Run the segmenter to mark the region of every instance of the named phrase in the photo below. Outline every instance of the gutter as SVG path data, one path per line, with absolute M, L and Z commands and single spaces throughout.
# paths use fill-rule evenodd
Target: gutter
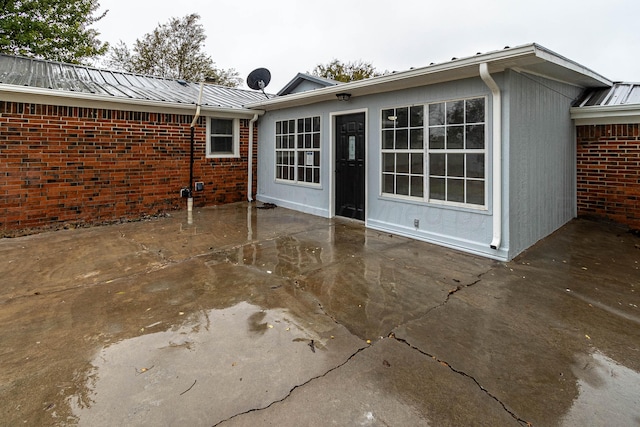
M 50 98 L 53 105 L 94 108 L 110 108 L 130 111 L 171 113 L 180 114 L 188 114 L 188 111 L 193 111 L 194 103 L 186 103 L 157 101 L 135 98 L 129 98 L 91 94 L 87 93 L 20 86 L 0 83 L 0 93 L 5 101 L 38 103 L 43 104 L 43 97 Z M 250 119 L 255 113 L 256 109 L 217 106 L 209 105 L 201 105 L 201 112 L 221 118 L 245 118 Z
M 502 119 L 501 115 L 502 111 L 501 103 L 502 97 L 500 89 L 489 73 L 488 68 L 488 64 L 485 62 L 479 65 L 480 76 L 492 93 L 493 108 L 492 115 L 492 126 L 493 170 L 492 184 L 493 194 L 493 229 L 492 240 L 490 244 L 491 249 L 497 250 L 500 247 L 502 238 L 502 151 Z

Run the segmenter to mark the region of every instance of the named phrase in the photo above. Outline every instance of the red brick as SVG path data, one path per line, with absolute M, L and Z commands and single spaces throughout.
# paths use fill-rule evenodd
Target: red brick
M 85 221 L 103 221 L 158 213 L 186 205 L 179 195 L 179 190 L 188 185 L 191 115 L 153 114 L 122 111 L 0 102 L 0 190 L 0 230 L 50 226 L 52 222 Z M 196 128 L 194 181 L 205 181 L 205 191 L 194 193 L 196 206 L 209 205 L 246 200 L 246 179 L 248 144 L 248 120 L 241 120 L 241 159 L 206 159 L 205 154 L 205 121 L 200 119 Z M 254 168 L 254 190 L 256 173 Z

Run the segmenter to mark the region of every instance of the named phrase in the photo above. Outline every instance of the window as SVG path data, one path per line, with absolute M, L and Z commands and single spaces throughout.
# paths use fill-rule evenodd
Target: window
M 424 106 L 419 106 L 382 110 L 382 183 L 383 193 L 409 196 L 422 198 L 424 194 Z
M 429 132 L 428 136 L 429 172 L 429 199 L 458 203 L 484 206 L 485 202 L 485 98 L 475 98 L 471 99 L 429 104 L 428 109 Z
M 320 184 L 320 116 L 304 118 L 281 121 L 276 121 L 276 142 L 275 146 L 276 162 L 276 179 L 303 183 Z
M 409 197 L 424 200 L 455 204 L 485 206 L 485 98 L 469 99 L 382 110 L 381 124 L 382 180 L 382 193 Z
M 239 157 L 239 119 L 234 119 L 207 118 L 207 157 L 227 158 L 232 157 Z

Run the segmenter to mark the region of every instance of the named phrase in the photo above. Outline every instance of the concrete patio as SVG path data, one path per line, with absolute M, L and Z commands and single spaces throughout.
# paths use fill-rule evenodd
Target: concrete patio
M 463 425 L 524 426 L 640 425 L 640 238 L 617 227 L 577 219 L 507 264 L 367 229 L 358 223 L 314 217 L 280 208 L 259 210 L 255 205 L 242 203 L 196 210 L 190 220 L 185 212 L 176 212 L 167 218 L 99 227 L 51 232 L 0 241 L 0 425 L 174 426 L 326 426 L 459 426 Z

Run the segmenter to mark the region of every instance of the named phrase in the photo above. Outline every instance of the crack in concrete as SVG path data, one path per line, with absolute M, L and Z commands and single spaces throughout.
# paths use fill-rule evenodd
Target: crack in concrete
M 273 401 L 266 406 L 263 407 L 250 409 L 233 415 L 214 424 L 213 427 L 215 427 L 240 416 L 259 411 L 265 410 L 276 404 L 284 401 L 291 396 L 291 395 L 295 390 L 304 386 L 316 380 L 324 377 L 330 373 L 344 366 L 360 353 L 371 346 L 368 345 L 360 348 L 351 355 L 343 362 L 320 375 L 311 378 L 306 381 L 291 388 L 285 396 L 280 399 Z
M 448 367 L 453 372 L 469 379 L 473 381 L 481 391 L 494 400 L 510 415 L 519 423 L 524 426 L 531 427 L 533 424 L 521 418 L 506 406 L 506 404 L 484 387 L 480 383 L 475 377 L 455 368 L 445 361 L 436 357 L 435 355 L 430 354 L 411 344 L 405 339 L 396 337 L 392 331 L 388 337 L 406 345 L 413 350 L 436 361 L 442 365 Z

